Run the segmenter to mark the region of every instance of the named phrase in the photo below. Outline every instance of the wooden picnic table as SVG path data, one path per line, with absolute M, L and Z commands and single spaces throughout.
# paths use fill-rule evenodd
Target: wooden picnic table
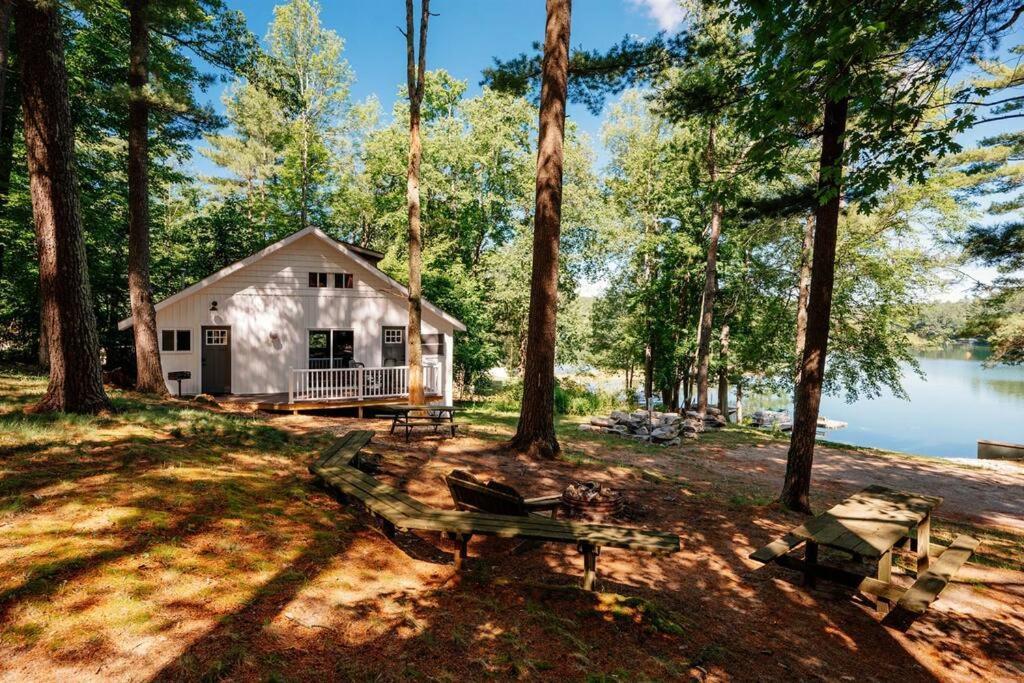
M 781 538 L 751 554 L 750 558 L 766 563 L 773 561 L 803 572 L 805 585 L 813 586 L 817 576 L 855 587 L 874 597 L 877 608 L 885 613 L 895 601 L 904 613 L 900 620 L 905 622 L 908 611 L 918 616 L 934 600 L 959 568 L 970 556 L 979 542 L 967 536 L 958 537 L 948 549 L 935 546 L 942 554 L 931 572 L 932 547 L 930 540 L 932 511 L 941 504 L 943 498 L 900 491 L 874 485 L 868 487 L 794 529 Z M 867 558 L 878 561 L 875 578 L 818 563 L 819 546 L 840 550 L 856 559 Z M 916 556 L 916 582 L 909 591 L 891 582 L 893 550 L 907 545 Z M 806 546 L 803 561 L 787 554 L 802 544 Z
M 390 429 L 390 433 L 394 434 L 396 428 L 404 429 L 407 442 L 412 429 L 419 426 L 431 426 L 436 434 L 441 427 L 448 431 L 453 437 L 458 426 L 454 419 L 457 408 L 449 405 L 415 404 L 388 406 L 393 415 L 393 419 Z

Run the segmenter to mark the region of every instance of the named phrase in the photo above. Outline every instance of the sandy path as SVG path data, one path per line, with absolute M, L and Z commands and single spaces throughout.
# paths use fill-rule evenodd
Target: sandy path
M 945 499 L 938 513 L 940 517 L 954 518 L 1021 531 L 1024 530 L 1024 467 L 1008 463 L 992 468 L 935 458 L 876 454 L 868 452 L 846 451 L 820 446 L 815 451 L 812 494 L 817 486 L 837 486 L 845 493 L 846 489 L 858 489 L 870 484 L 880 484 L 894 488 L 941 496 Z M 784 476 L 788 444 L 779 443 L 755 447 L 748 446 L 731 449 L 716 449 L 712 456 L 717 463 L 730 469 L 736 476 L 777 487 Z

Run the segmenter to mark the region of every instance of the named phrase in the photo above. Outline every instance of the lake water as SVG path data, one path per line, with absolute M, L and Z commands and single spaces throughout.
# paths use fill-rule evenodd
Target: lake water
M 848 405 L 842 397 L 827 396 L 822 399 L 821 415 L 848 423 L 848 428 L 826 431 L 824 438 L 833 441 L 931 456 L 975 458 L 978 439 L 1024 443 L 1024 367 L 1002 366 L 986 367 L 982 362 L 987 355 L 986 348 L 963 345 L 917 355 L 924 378 L 907 368 L 902 382 L 910 400 L 900 399 L 888 394 L 872 400 L 862 399 Z

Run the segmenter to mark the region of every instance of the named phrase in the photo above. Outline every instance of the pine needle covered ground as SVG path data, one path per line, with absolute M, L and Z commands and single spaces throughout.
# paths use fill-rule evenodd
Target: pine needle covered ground
M 92 417 L 26 415 L 22 410 L 44 391 L 45 379 L 8 370 L 0 374 L 0 680 L 480 680 L 492 678 L 583 680 L 640 680 L 870 677 L 917 680 L 1018 679 L 1024 674 L 1022 541 L 1018 529 L 991 521 L 1014 516 L 1024 477 L 992 473 L 990 481 L 972 470 L 948 466 L 937 475 L 929 462 L 826 448 L 815 503 L 820 506 L 857 488 L 856 476 L 915 472 L 941 496 L 966 487 L 1001 489 L 1003 498 L 975 494 L 974 516 L 953 496 L 940 512 L 958 520 L 937 525 L 940 541 L 965 527 L 986 538 L 981 553 L 930 612 L 906 636 L 886 630 L 864 604 L 828 586 L 808 592 L 785 570 L 758 567 L 745 556 L 798 519 L 772 503 L 778 480 L 774 462 L 785 447 L 769 436 L 734 428 L 678 449 L 648 447 L 577 432 L 571 420 L 559 425 L 564 455 L 550 464 L 511 459 L 495 446 L 512 434 L 514 415 L 467 410 L 468 434 L 451 440 L 428 438 L 409 443 L 386 436 L 386 423 L 320 416 L 251 416 L 191 402 L 155 402 L 113 391 L 116 413 Z M 591 595 L 576 589 L 582 563 L 573 549 L 553 545 L 514 555 L 508 542 L 474 540 L 468 572 L 455 577 L 447 543 L 429 534 L 388 541 L 316 487 L 305 469 L 315 452 L 355 424 L 379 430 L 371 448 L 384 457 L 383 478 L 433 505 L 451 506 L 439 476 L 456 466 L 512 483 L 531 496 L 558 490 L 574 477 L 608 482 L 636 501 L 628 523 L 680 533 L 684 551 L 663 559 L 607 550 L 599 560 L 603 592 Z

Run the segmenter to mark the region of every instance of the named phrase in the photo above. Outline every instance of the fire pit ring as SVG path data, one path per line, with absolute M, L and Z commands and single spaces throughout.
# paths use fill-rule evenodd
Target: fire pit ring
M 620 493 L 595 482 L 572 482 L 563 492 L 561 496 L 562 503 L 570 516 L 585 516 L 589 513 L 602 513 L 616 515 L 621 513 L 625 504 L 625 497 Z

